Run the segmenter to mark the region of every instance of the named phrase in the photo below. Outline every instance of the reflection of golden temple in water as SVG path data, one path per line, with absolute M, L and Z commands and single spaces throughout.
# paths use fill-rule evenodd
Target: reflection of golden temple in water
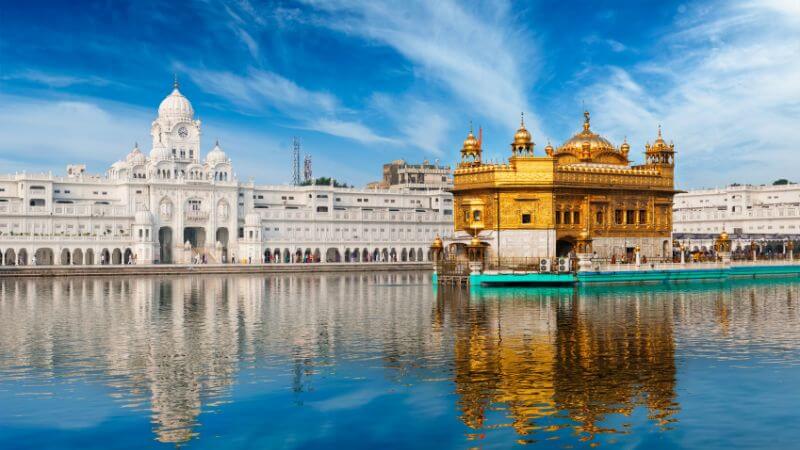
M 796 339 L 800 336 L 798 312 L 796 308 L 797 285 L 784 286 L 787 303 L 784 311 L 773 312 L 754 323 L 752 315 L 764 310 L 764 290 L 781 297 L 781 289 L 766 285 L 747 288 L 748 294 L 727 289 L 718 291 L 670 292 L 652 308 L 655 294 L 646 289 L 623 293 L 621 301 L 613 292 L 599 295 L 571 289 L 533 290 L 474 289 L 470 294 L 459 289 L 441 289 L 434 316 L 435 328 L 447 328 L 448 322 L 468 323 L 469 327 L 457 328 L 459 335 L 455 339 L 455 379 L 462 421 L 474 431 L 490 429 L 496 426 L 487 422 L 494 411 L 503 410 L 522 442 L 539 433 L 555 432 L 564 427 L 560 418 L 568 418 L 577 439 L 596 443 L 597 434 L 627 433 L 626 425 L 616 429 L 604 424 L 611 415 L 631 416 L 636 408 L 645 407 L 648 419 L 656 426 L 666 429 L 677 420 L 676 365 L 676 322 L 689 329 L 702 328 L 724 340 L 729 336 L 732 315 L 738 316 L 739 325 L 765 333 L 772 322 Z
M 505 290 L 481 289 L 471 292 L 442 289 L 432 298 L 429 274 L 361 274 L 115 279 L 0 279 L 0 376 L 25 380 L 31 373 L 44 378 L 82 378 L 111 386 L 120 404 L 149 412 L 158 442 L 182 443 L 197 435 L 201 415 L 228 401 L 241 368 L 281 370 L 263 376 L 277 379 L 278 389 L 292 388 L 298 405 L 303 403 L 305 392 L 326 380 L 314 374 L 360 358 L 370 366 L 377 360 L 390 386 L 412 385 L 446 372 L 456 394 L 460 420 L 478 437 L 487 431 L 511 425 L 522 442 L 549 437 L 564 429 L 595 445 L 602 434 L 626 433 L 625 424 L 610 430 L 610 416 L 629 417 L 636 408 L 643 408 L 654 426 L 668 428 L 678 412 L 676 379 L 678 352 L 729 349 L 740 354 L 744 338 L 748 352 L 758 351 L 758 343 L 767 354 L 779 344 L 800 341 L 800 313 L 797 283 L 743 284 L 727 288 L 691 284 L 669 288 L 649 286 L 636 288 Z

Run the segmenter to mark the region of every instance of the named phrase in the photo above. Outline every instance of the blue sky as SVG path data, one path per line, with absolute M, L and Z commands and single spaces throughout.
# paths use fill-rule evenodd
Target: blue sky
M 380 165 L 393 159 L 434 160 L 455 164 L 470 121 L 484 129 L 485 159 L 501 160 L 509 156 L 508 146 L 523 110 L 540 154 L 549 140 L 556 146 L 581 128 L 583 105 L 591 112 L 593 128 L 618 145 L 627 136 L 635 160 L 641 161 L 644 143 L 654 138 L 659 123 L 679 151 L 677 173 L 679 188 L 720 186 L 733 182 L 765 183 L 783 177 L 797 180 L 800 146 L 795 129 L 800 119 L 800 0 L 514 2 L 304 0 L 279 2 L 202 0 L 180 1 L 17 2 L 0 9 L 0 160 L 5 172 L 18 170 L 63 172 L 65 163 L 85 162 L 98 173 L 130 150 L 136 140 L 149 151 L 149 127 L 161 99 L 170 92 L 174 72 L 204 125 L 203 153 L 219 138 L 241 179 L 253 177 L 260 183 L 286 183 L 290 179 L 289 150 L 292 135 L 301 137 L 304 151 L 313 156 L 315 174 L 361 184 L 380 177 Z

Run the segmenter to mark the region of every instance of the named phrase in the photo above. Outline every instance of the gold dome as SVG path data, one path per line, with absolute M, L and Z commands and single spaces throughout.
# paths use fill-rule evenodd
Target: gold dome
M 545 151 L 548 156 L 552 156 L 554 152 L 554 149 L 548 140 L 548 143 L 546 147 L 545 146 Z
M 591 131 L 590 126 L 590 116 L 588 110 L 584 114 L 585 120 L 582 131 L 576 134 L 565 142 L 558 150 L 558 152 L 570 152 L 581 156 L 588 143 L 588 149 L 591 154 L 594 155 L 602 151 L 614 151 L 613 145 L 605 138 Z
M 470 122 L 470 130 L 467 137 L 463 143 L 462 152 L 468 152 L 478 150 L 479 146 L 478 139 L 474 136 L 472 128 L 472 124 Z
M 728 240 L 729 238 L 729 236 L 727 232 L 723 230 L 720 234 L 719 236 L 720 240 Z
M 514 145 L 526 145 L 532 143 L 532 137 L 530 132 L 525 128 L 524 121 L 524 115 L 522 115 L 521 120 L 520 127 L 517 131 L 514 136 Z
M 443 242 L 439 235 L 437 234 L 430 248 L 439 249 L 443 248 Z

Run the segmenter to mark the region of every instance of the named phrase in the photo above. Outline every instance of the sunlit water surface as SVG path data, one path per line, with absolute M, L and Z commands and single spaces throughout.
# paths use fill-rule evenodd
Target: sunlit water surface
M 675 448 L 795 447 L 800 416 L 800 284 L 788 280 L 565 289 L 434 289 L 426 273 L 400 274 L 339 274 L 0 280 L 0 448 L 129 448 L 182 446 L 192 448 L 504 448 L 528 445 L 550 448 L 612 447 Z

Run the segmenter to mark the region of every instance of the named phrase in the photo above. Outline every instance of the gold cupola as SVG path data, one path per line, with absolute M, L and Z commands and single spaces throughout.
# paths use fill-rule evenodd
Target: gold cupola
M 630 150 L 630 146 L 627 142 L 627 138 L 625 138 L 621 146 L 620 147 L 620 152 L 623 156 L 627 158 L 628 155 Z
M 524 119 L 524 112 L 521 116 L 520 128 L 516 132 L 514 136 L 514 140 L 511 146 L 512 152 L 512 156 L 533 156 L 534 143 L 530 132 L 525 128 Z
M 464 141 L 461 151 L 462 160 L 460 165 L 477 165 L 481 164 L 481 144 L 478 139 L 474 136 L 471 122 L 470 125 L 470 130 L 467 137 Z
M 573 136 L 565 142 L 556 150 L 555 154 L 558 158 L 558 164 L 569 164 L 579 162 L 586 162 L 623 165 L 628 163 L 627 158 L 618 152 L 610 141 L 600 135 L 593 132 L 590 127 L 590 112 L 584 111 L 584 119 L 583 130 Z
M 663 165 L 671 166 L 674 165 L 674 143 L 667 144 L 662 136 L 661 125 L 658 125 L 658 134 L 656 139 L 652 145 L 648 144 L 645 145 L 645 150 L 646 160 L 648 164 Z

